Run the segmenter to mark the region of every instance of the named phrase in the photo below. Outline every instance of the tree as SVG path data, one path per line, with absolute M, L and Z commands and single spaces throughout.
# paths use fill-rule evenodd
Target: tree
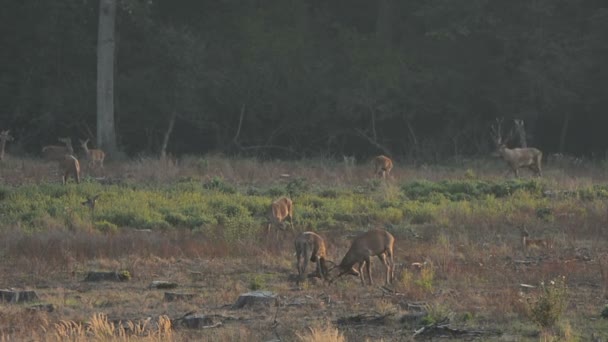
M 100 0 L 99 15 L 98 41 L 97 82 L 97 145 L 101 147 L 110 153 L 116 151 L 116 136 L 114 120 L 114 69 L 115 35 L 116 0 Z

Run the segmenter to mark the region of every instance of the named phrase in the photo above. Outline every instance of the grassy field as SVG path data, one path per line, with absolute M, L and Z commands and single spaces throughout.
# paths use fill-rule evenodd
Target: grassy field
M 32 310 L 31 305 L 0 303 L 0 335 L 3 340 L 126 340 L 291 341 L 408 341 L 420 327 L 430 327 L 416 339 L 440 338 L 433 324 L 449 320 L 454 340 L 471 340 L 470 335 L 458 335 L 458 331 L 484 333 L 477 340 L 520 341 L 590 341 L 593 336 L 608 340 L 608 299 L 608 169 L 604 162 L 571 164 L 563 161 L 546 165 L 542 180 L 524 171 L 521 179 L 513 179 L 498 160 L 453 161 L 444 165 L 409 165 L 397 162 L 387 182 L 373 178 L 371 163 L 352 166 L 330 160 L 266 161 L 208 156 L 166 161 L 145 158 L 108 164 L 105 171 L 86 171 L 82 183 L 62 186 L 56 165 L 38 160 L 11 158 L 0 164 L 0 269 L 0 287 L 35 290 L 43 304 L 52 304 L 54 311 Z M 344 276 L 330 286 L 314 279 L 297 284 L 293 241 L 298 231 L 313 230 L 325 237 L 330 259 L 339 263 L 354 236 L 373 227 L 385 228 L 396 236 L 396 278 L 393 285 L 382 288 L 384 270 L 378 259 L 372 261 L 375 285 L 363 287 L 357 278 Z M 294 230 L 266 232 L 269 203 L 283 194 L 294 200 Z M 275 306 L 236 310 L 229 308 L 241 294 L 251 290 L 269 290 L 279 295 Z M 189 329 L 181 326 L 179 318 L 192 311 L 213 318 L 212 329 Z M 117 271 L 131 276 L 126 282 L 83 282 L 89 271 Z M 530 232 L 530 238 L 550 240 L 553 248 L 522 248 L 521 228 Z M 154 280 L 176 281 L 178 289 L 160 290 L 149 287 Z M 194 295 L 189 300 L 165 301 L 166 290 Z M 100 194 L 94 211 L 80 204 L 87 198 Z M 425 263 L 422 269 L 412 267 L 412 263 Z

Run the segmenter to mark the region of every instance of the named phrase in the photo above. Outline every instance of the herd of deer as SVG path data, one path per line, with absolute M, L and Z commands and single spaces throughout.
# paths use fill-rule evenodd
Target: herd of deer
M 394 278 L 394 264 L 393 253 L 395 238 L 388 232 L 381 229 L 373 229 L 356 237 L 353 241 L 350 248 L 338 266 L 326 259 L 326 246 L 322 237 L 313 232 L 307 231 L 299 234 L 295 240 L 295 246 L 299 279 L 303 279 L 309 261 L 316 263 L 315 275 L 327 281 L 331 282 L 345 274 L 359 276 L 363 285 L 365 285 L 363 270 L 365 266 L 370 285 L 372 284 L 371 269 L 371 258 L 376 255 L 386 267 L 386 276 L 385 283 L 389 285 Z M 497 151 L 494 153 L 504 159 L 513 173 L 518 177 L 520 168 L 526 167 L 535 172 L 537 176 L 542 176 L 541 166 L 542 152 L 535 148 L 520 148 L 508 149 L 505 144 L 509 138 L 503 140 L 501 130 L 502 120 L 498 120 L 491 128 Z M 71 138 L 58 138 L 65 146 L 50 145 L 42 147 L 42 154 L 45 159 L 59 162 L 63 173 L 62 179 L 65 184 L 71 175 L 78 184 L 80 180 L 80 164 L 74 153 Z M 283 228 L 287 220 L 293 228 L 293 203 L 288 197 L 281 197 L 271 204 L 268 232 L 274 223 Z M 89 162 L 87 167 L 99 166 L 102 170 L 105 154 L 101 149 L 88 149 L 89 139 L 80 140 L 80 144 Z M 373 159 L 374 173 L 384 179 L 388 177 L 393 167 L 393 161 L 388 157 L 381 155 Z M 522 230 L 522 245 L 526 252 L 530 247 L 545 248 L 550 248 L 550 241 L 541 239 L 530 239 L 527 230 Z M 0 131 L 0 161 L 3 160 L 6 142 L 14 140 L 9 131 Z M 337 276 L 330 277 L 333 269 L 339 270 Z M 327 263 L 333 264 L 332 268 L 328 268 Z M 357 264 L 359 269 L 354 269 Z
M 44 159 L 51 161 L 58 161 L 63 175 L 62 180 L 64 185 L 71 175 L 78 184 L 80 181 L 80 164 L 74 153 L 71 138 L 63 138 L 59 137 L 57 141 L 64 143 L 65 146 L 51 145 L 44 146 L 41 151 Z M 105 157 L 104 151 L 97 149 L 88 149 L 89 138 L 84 140 L 79 140 L 81 147 L 85 154 L 85 158 L 89 161 L 88 166 L 90 168 L 97 166 L 103 169 L 103 164 Z M 5 147 L 7 141 L 13 140 L 9 130 L 0 131 L 0 161 L 4 159 Z

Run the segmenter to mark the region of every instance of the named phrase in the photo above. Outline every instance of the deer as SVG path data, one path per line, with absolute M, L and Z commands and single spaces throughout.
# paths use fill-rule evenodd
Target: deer
M 365 279 L 362 271 L 365 265 L 369 281 L 369 285 L 373 284 L 371 273 L 371 257 L 376 256 L 382 261 L 386 268 L 386 274 L 385 285 L 390 284 L 394 278 L 394 244 L 395 240 L 392 234 L 382 229 L 372 229 L 356 237 L 353 241 L 350 248 L 340 263 L 337 267 L 340 273 L 329 283 L 345 274 L 359 276 L 363 286 L 365 286 Z M 354 265 L 359 264 L 359 271 L 355 270 Z
M 70 175 L 75 179 L 78 185 L 80 181 L 80 166 L 79 162 L 77 158 L 70 154 L 64 154 L 64 158 L 60 161 L 60 165 L 63 171 L 63 183 L 65 186 Z
M 89 149 L 88 146 L 89 139 L 84 140 L 84 141 L 79 139 L 81 146 L 85 152 L 88 160 L 89 160 L 88 167 L 89 168 L 90 168 L 97 164 L 103 171 L 103 164 L 105 157 L 105 153 L 103 150 L 99 149 Z
M 301 280 L 306 277 L 305 273 L 309 260 L 316 263 L 316 275 L 325 280 L 326 280 L 328 271 L 326 263 L 326 248 L 324 240 L 322 237 L 315 233 L 310 231 L 305 231 L 298 235 L 294 241 L 296 253 L 297 265 L 299 279 Z
M 13 137 L 10 134 L 10 130 L 4 130 L 0 132 L 0 161 L 4 160 L 5 150 L 5 146 L 7 141 L 13 141 Z
M 537 176 L 542 177 L 541 163 L 542 157 L 542 152 L 536 148 L 518 148 L 510 149 L 506 147 L 506 142 L 511 138 L 513 131 L 510 132 L 507 139 L 503 140 L 502 135 L 502 119 L 496 119 L 496 123 L 491 126 L 491 133 L 497 148 L 495 155 L 500 156 L 508 165 L 517 178 L 519 175 L 519 168 L 527 167 L 533 171 Z
M 43 157 L 48 160 L 53 160 L 63 162 L 65 155 L 73 155 L 74 151 L 72 145 L 71 138 L 68 137 L 64 138 L 59 137 L 58 140 L 66 145 L 64 146 L 49 145 L 43 147 L 42 150 Z
M 281 197 L 273 202 L 271 205 L 270 212 L 269 214 L 270 218 L 267 231 L 269 232 L 273 224 L 279 225 L 280 229 L 283 230 L 285 229 L 285 222 L 286 218 L 289 218 L 289 223 L 293 228 L 293 204 L 290 198 L 285 197 Z
M 375 169 L 375 174 L 380 176 L 385 179 L 389 174 L 393 167 L 393 162 L 390 158 L 383 155 L 379 155 L 379 156 L 374 157 L 373 161 Z
M 529 236 L 529 232 L 524 228 L 519 230 L 521 231 L 522 245 L 524 250 L 527 254 L 528 249 L 534 247 L 534 248 L 545 249 L 552 249 L 552 242 L 546 239 L 530 239 Z

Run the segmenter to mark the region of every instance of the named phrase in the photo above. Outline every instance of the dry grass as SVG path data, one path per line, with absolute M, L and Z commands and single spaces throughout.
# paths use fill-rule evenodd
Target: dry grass
M 279 336 L 284 340 L 320 341 L 397 340 L 408 336 L 421 323 L 349 326 L 337 328 L 333 324 L 337 319 L 358 314 L 405 314 L 415 311 L 408 303 L 426 302 L 438 317 L 447 311 L 455 325 L 493 327 L 502 330 L 516 340 L 538 340 L 539 333 L 522 308 L 522 284 L 535 285 L 563 274 L 569 281 L 569 306 L 561 326 L 550 332 L 542 332 L 541 339 L 583 340 L 594 332 L 608 339 L 603 321 L 595 319 L 605 304 L 608 273 L 608 251 L 605 244 L 606 204 L 600 201 L 587 202 L 574 199 L 553 207 L 553 221 L 545 222 L 538 219 L 536 212 L 523 209 L 510 216 L 474 212 L 455 206 L 444 209 L 438 216 L 451 218 L 449 229 L 441 221 L 412 225 L 396 234 L 396 270 L 395 295 L 385 293 L 377 287 L 361 287 L 356 277 L 343 277 L 330 287 L 310 280 L 297 288 L 293 244 L 294 232 L 273 232 L 269 237 L 262 232 L 251 240 L 228 242 L 212 231 L 202 232 L 179 230 L 144 232 L 123 229 L 107 233 L 78 228 L 70 230 L 59 222 L 41 222 L 45 227 L 34 234 L 23 231 L 18 225 L 2 227 L 3 237 L 0 241 L 0 287 L 35 289 L 43 303 L 54 304 L 54 312 L 31 311 L 27 305 L 0 304 L 0 340 L 86 340 L 147 341 L 174 340 L 233 341 L 270 340 Z M 371 164 L 348 166 L 336 161 L 320 160 L 292 162 L 213 157 L 186 157 L 176 161 L 139 160 L 122 163 L 107 161 L 106 176 L 128 182 L 173 182 L 183 179 L 209 180 L 218 175 L 236 186 L 269 186 L 286 181 L 280 174 L 306 178 L 312 185 L 365 186 L 374 171 Z M 465 177 L 466 167 L 405 167 L 397 161 L 390 179 L 376 195 L 378 201 L 389 201 L 399 195 L 398 183 L 409 179 L 436 180 Z M 37 183 L 42 179 L 60 182 L 60 178 L 53 174 L 53 166 L 27 159 L 13 159 L 2 165 L 2 178 L 9 184 Z M 608 181 L 607 174 L 595 168 L 557 170 L 548 165 L 545 179 L 560 189 L 573 189 Z M 279 307 L 233 311 L 225 308 L 254 285 L 280 294 Z M 167 317 L 178 318 L 191 311 L 233 318 L 216 329 L 190 330 L 171 326 Z M 516 225 L 524 222 L 536 236 L 554 236 L 555 246 L 551 252 L 536 251 L 526 260 Z M 350 244 L 350 233 L 335 230 L 324 232 L 330 259 L 339 262 Z M 81 281 L 90 270 L 127 270 L 133 277 L 128 283 L 89 283 Z M 153 280 L 177 281 L 179 292 L 197 294 L 191 301 L 166 302 L 163 291 L 148 288 Z M 474 164 L 476 178 L 497 179 L 504 171 L 500 162 Z M 376 258 L 372 267 L 374 280 L 382 279 L 384 271 Z M 426 267 L 419 271 L 412 269 L 410 263 L 427 261 Z M 463 316 L 473 316 L 465 322 Z
M 313 327 L 309 327 L 307 332 L 303 333 L 297 333 L 299 341 L 306 342 L 345 342 L 346 340 L 343 334 L 336 328 L 328 324 L 324 326 Z

